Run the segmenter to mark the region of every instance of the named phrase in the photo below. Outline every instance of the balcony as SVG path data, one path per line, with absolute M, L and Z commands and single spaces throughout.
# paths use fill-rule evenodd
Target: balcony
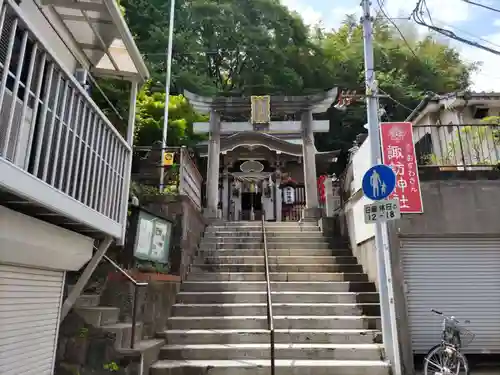
M 131 148 L 68 70 L 64 68 L 56 56 L 34 32 L 28 21 L 24 20 L 18 6 L 10 0 L 5 0 L 0 17 L 1 40 L 0 44 L 0 203 L 13 209 L 97 239 L 105 234 L 122 239 L 125 224 L 128 194 L 128 175 Z
M 417 159 L 419 164 L 419 168 L 436 167 L 442 170 L 455 171 L 499 170 L 500 162 L 500 125 L 496 124 L 473 123 L 468 124 L 428 125 L 413 125 L 413 134 Z

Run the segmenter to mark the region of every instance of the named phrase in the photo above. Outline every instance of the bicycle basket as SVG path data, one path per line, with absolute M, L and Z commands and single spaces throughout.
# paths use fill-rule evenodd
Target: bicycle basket
M 460 333 L 460 337 L 461 345 L 462 348 L 469 346 L 471 344 L 475 337 L 475 334 L 473 333 L 469 330 L 461 326 L 460 326 L 458 327 L 457 327 Z

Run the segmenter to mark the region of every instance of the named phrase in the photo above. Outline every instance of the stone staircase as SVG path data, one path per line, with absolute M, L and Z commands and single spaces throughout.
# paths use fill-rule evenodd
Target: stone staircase
M 378 295 L 350 251 L 345 248 L 332 249 L 331 241 L 324 237 L 316 223 L 266 223 L 267 228 L 275 335 L 276 375 L 388 375 L 391 369 L 383 359 L 383 349 L 380 343 Z M 150 375 L 228 375 L 239 374 L 270 375 L 270 337 L 267 327 L 266 304 L 266 287 L 260 222 L 240 222 L 214 225 L 207 228 L 201 247 L 200 255 L 182 286 L 169 321 L 169 329 L 162 334 L 168 343 L 161 349 L 159 359 L 150 369 Z
M 88 324 L 107 332 L 115 334 L 115 339 L 114 346 L 118 353 L 124 357 L 137 358 L 137 363 L 140 363 L 140 368 L 133 374 L 142 375 L 147 375 L 149 371 L 149 367 L 158 357 L 160 350 L 165 343 L 164 339 L 160 338 L 147 339 L 143 339 L 143 325 L 140 321 L 136 323 L 134 349 L 130 348 L 132 333 L 132 322 L 119 322 L 120 309 L 115 307 L 100 306 L 100 294 L 82 294 L 76 301 L 73 310 Z

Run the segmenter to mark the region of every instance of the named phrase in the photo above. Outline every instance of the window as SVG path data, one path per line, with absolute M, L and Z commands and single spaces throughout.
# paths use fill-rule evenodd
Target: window
M 17 98 L 23 100 L 25 92 L 25 87 L 28 75 L 29 66 L 34 44 L 33 41 L 28 38 L 24 58 L 21 62 L 21 52 L 22 42 L 25 31 L 19 22 L 15 34 L 12 54 L 9 66 L 9 73 L 6 84 L 7 89 L 12 92 L 14 87 L 16 70 L 20 63 L 22 66 L 20 80 L 20 85 L 17 94 Z M 14 15 L 7 13 L 0 38 L 0 62 L 2 65 L 2 70 L 5 63 L 11 34 L 14 23 Z M 36 65 L 34 78 L 35 77 L 38 66 Z M 33 88 L 34 82 L 32 82 L 31 89 Z M 31 108 L 33 107 L 32 103 L 29 103 Z
M 483 118 L 488 116 L 489 112 L 489 109 L 487 108 L 475 108 L 477 109 L 473 110 L 473 118 L 476 119 L 483 119 Z

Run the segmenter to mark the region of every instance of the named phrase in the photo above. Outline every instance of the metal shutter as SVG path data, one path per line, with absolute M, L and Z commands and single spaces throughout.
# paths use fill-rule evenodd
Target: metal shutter
M 52 375 L 58 332 L 58 324 L 64 281 L 64 271 L 53 271 L 5 265 L 0 264 L 0 375 L 21 375 L 25 374 Z
M 401 250 L 406 290 L 409 321 L 414 353 L 425 353 L 440 340 L 441 319 L 430 311 L 433 308 L 455 317 L 460 320 L 470 320 L 471 322 L 467 327 L 476 335 L 474 341 L 463 351 L 471 353 L 500 353 L 500 238 L 424 238 L 414 239 L 402 238 Z

